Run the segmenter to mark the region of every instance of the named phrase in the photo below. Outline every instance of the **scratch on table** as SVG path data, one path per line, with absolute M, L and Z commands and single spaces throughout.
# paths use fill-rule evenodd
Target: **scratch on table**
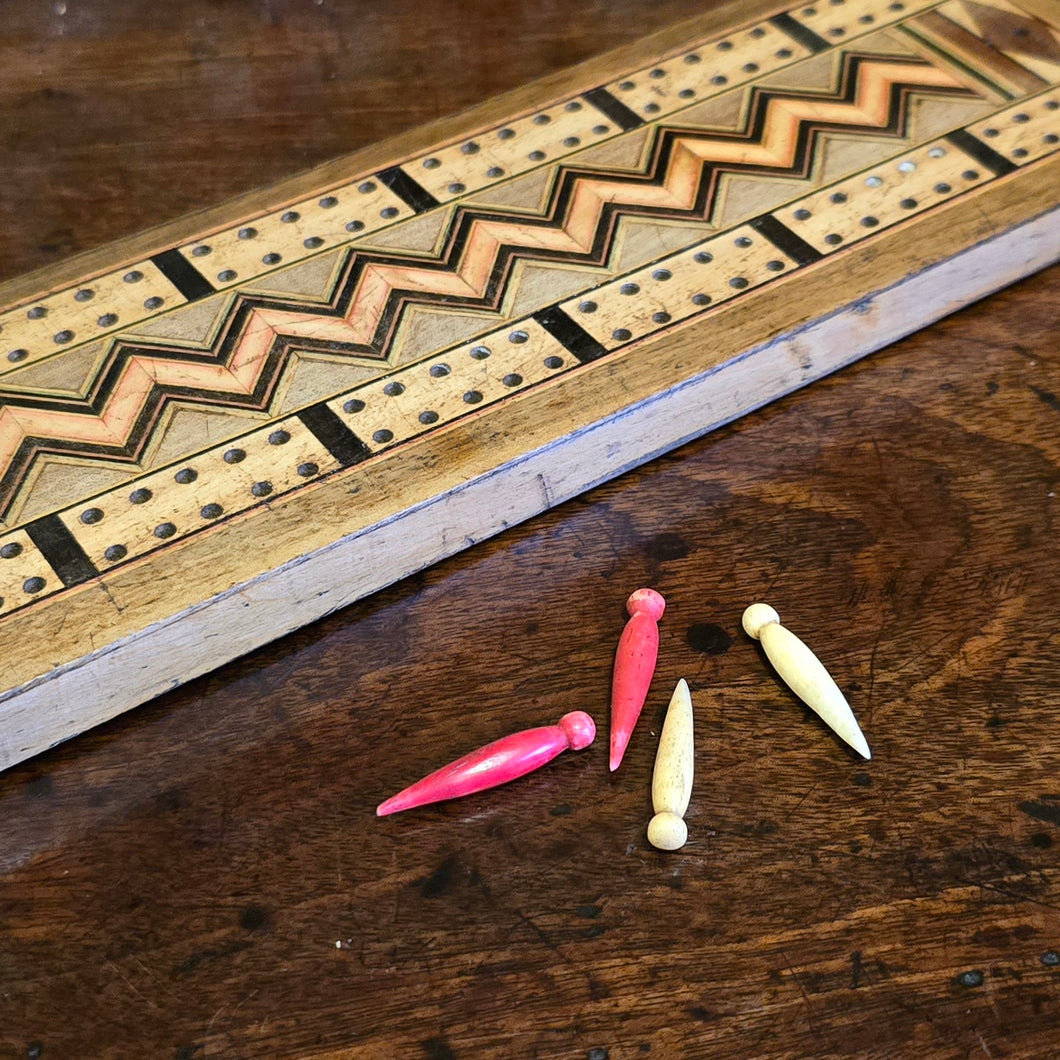
M 123 974 L 113 962 L 107 961 L 104 966 L 112 970 L 129 988 L 133 993 L 153 1009 L 158 1009 L 159 1005 L 148 998 Z

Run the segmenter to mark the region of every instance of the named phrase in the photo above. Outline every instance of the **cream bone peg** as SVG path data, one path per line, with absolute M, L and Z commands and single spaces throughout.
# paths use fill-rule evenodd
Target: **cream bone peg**
M 866 759 L 872 758 L 870 749 L 846 699 L 821 662 L 797 636 L 781 625 L 778 613 L 768 604 L 754 603 L 746 609 L 742 618 L 742 625 L 747 634 L 761 643 L 770 662 L 795 694 L 808 706 L 840 737 Z
M 687 841 L 687 827 L 683 819 L 689 803 L 693 780 L 694 762 L 693 710 L 689 689 L 686 680 L 680 679 L 669 703 L 658 746 L 652 781 L 652 800 L 655 813 L 647 828 L 648 841 L 657 849 L 670 851 L 679 849 Z

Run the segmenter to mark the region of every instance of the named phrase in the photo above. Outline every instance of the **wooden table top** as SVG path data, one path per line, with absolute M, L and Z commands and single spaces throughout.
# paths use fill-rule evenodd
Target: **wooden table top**
M 858 364 L 0 776 L 0 1057 L 573 1058 L 694 1057 L 1047 1057 L 1060 1027 L 1060 655 L 1056 510 L 1060 476 L 1060 270 L 1054 267 Z M 0 51 L 0 116 L 5 156 L 0 280 L 198 208 L 488 97 L 698 12 L 695 0 L 594 3 L 295 3 L 7 2 Z M 577 708 L 596 715 L 603 739 L 504 789 L 382 820 L 373 815 L 381 798 L 472 747 Z M 738 622 L 749 601 L 767 598 L 824 659 L 850 698 L 875 755 L 868 763 L 845 749 L 777 680 Z M 607 773 L 606 717 L 612 659 L 629 592 L 652 584 L 668 598 L 652 697 L 620 771 Z M 679 677 L 689 679 L 696 711 L 697 769 L 684 850 L 664 855 L 645 843 L 654 746 L 666 700 Z

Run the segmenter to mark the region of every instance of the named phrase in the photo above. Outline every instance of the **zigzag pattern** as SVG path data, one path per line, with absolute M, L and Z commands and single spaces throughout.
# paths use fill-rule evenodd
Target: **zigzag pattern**
M 720 176 L 729 172 L 778 177 L 808 177 L 820 136 L 834 131 L 900 137 L 906 133 L 910 97 L 914 94 L 961 96 L 973 94 L 946 72 L 917 59 L 848 53 L 842 59 L 836 91 L 829 93 L 752 88 L 743 131 L 723 133 L 676 127 L 656 128 L 645 172 L 625 175 L 560 166 L 545 213 L 539 218 L 514 217 L 483 209 L 457 208 L 437 262 L 349 250 L 329 300 L 311 308 L 272 297 L 238 295 L 209 350 L 115 341 L 84 398 L 48 399 L 0 389 L 0 512 L 6 512 L 38 454 L 87 455 L 130 463 L 139 461 L 168 402 L 264 411 L 268 409 L 292 350 L 326 351 L 377 363 L 385 360 L 405 308 L 413 303 L 496 310 L 502 301 L 517 259 L 603 265 L 612 251 L 617 219 L 630 215 L 709 219 Z

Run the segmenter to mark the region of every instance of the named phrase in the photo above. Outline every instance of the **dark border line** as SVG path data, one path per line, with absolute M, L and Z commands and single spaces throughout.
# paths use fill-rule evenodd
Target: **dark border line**
M 378 180 L 417 213 L 422 213 L 438 207 L 441 203 L 399 166 L 393 166 L 375 173 Z
M 599 110 L 624 131 L 629 131 L 644 125 L 645 121 L 618 99 L 605 89 L 601 87 L 597 87 L 582 94 L 582 98 Z
M 338 415 L 323 401 L 296 412 L 299 420 L 343 467 L 348 467 L 361 462 L 371 456 L 372 452 L 364 441 L 348 428 Z
M 751 227 L 785 254 L 792 258 L 800 265 L 809 265 L 821 259 L 824 255 L 790 229 L 771 214 L 764 214 L 748 222 Z
M 952 144 L 967 153 L 983 166 L 991 170 L 996 176 L 1000 177 L 1016 171 L 1019 167 L 1011 162 L 966 130 L 962 128 L 949 133 L 945 138 Z
M 576 357 L 581 364 L 590 363 L 606 355 L 609 351 L 570 317 L 566 312 L 557 305 L 552 305 L 534 313 L 531 317 Z
M 58 515 L 53 513 L 25 525 L 24 530 L 67 588 L 83 583 L 98 575 L 99 571 Z
M 813 53 L 816 54 L 829 49 L 834 46 L 807 27 L 795 20 L 790 13 L 786 12 L 772 16 L 768 19 L 770 23 Z
M 180 252 L 178 248 L 172 248 L 153 256 L 150 260 L 190 303 L 215 293 L 216 289 Z

